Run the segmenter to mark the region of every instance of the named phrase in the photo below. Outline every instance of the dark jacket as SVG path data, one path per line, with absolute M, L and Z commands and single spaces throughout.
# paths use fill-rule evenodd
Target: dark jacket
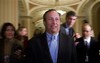
M 30 40 L 29 41 L 28 48 L 27 46 L 26 53 L 26 62 L 29 63 L 53 63 L 50 55 L 49 48 L 47 42 L 47 40 L 46 33 L 43 33 L 42 35 L 35 37 L 34 37 Z M 58 48 L 58 54 L 57 63 L 77 63 L 76 56 L 76 50 L 73 43 L 73 40 L 69 37 L 62 33 L 59 33 L 59 48 L 58 46 L 59 50 Z
M 97 63 L 98 55 L 97 48 L 97 44 L 96 40 L 92 37 L 91 36 L 90 44 L 90 48 L 88 50 L 88 55 L 89 63 Z M 82 37 L 78 39 L 79 41 L 78 45 L 76 47 L 77 51 L 78 63 L 85 63 L 86 54 L 87 48 L 85 44 L 84 45 L 84 41 L 83 37 Z

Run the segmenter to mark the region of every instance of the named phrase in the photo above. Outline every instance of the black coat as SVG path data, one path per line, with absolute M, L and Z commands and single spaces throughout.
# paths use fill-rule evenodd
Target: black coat
M 29 41 L 28 48 L 27 46 L 26 53 L 26 62 L 29 63 L 53 63 L 50 55 L 49 48 L 47 42 L 47 40 L 46 33 L 43 34 L 39 36 L 35 37 L 34 37 L 30 40 Z M 57 63 L 77 63 L 76 56 L 76 50 L 73 43 L 73 40 L 64 34 L 62 33 L 60 33 L 59 36 L 59 48 L 58 46 L 59 50 L 58 48 L 58 54 Z
M 92 37 L 91 38 L 90 43 L 90 47 L 88 51 L 89 63 L 97 63 L 98 55 L 97 47 L 97 43 L 95 39 Z M 86 53 L 87 48 L 86 47 L 84 43 L 83 37 L 82 37 L 78 39 L 79 41 L 78 45 L 76 47 L 77 51 L 78 63 L 85 63 Z

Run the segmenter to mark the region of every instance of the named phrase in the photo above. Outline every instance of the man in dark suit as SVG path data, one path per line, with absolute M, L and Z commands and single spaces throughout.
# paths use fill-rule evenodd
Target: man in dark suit
M 96 40 L 92 37 L 91 36 L 92 30 L 91 26 L 87 23 L 88 24 L 84 24 L 82 27 L 82 37 L 78 39 L 79 42 L 76 47 L 77 49 L 77 51 L 78 63 L 99 63 L 97 62 L 98 56 L 98 52 L 97 47 L 96 43 L 97 44 Z
M 72 39 L 61 32 L 60 31 L 60 16 L 55 9 L 51 9 L 47 11 L 46 11 L 43 17 L 43 21 L 45 26 L 45 32 L 42 34 L 34 37 L 30 40 L 29 41 L 28 48 L 27 46 L 26 53 L 26 62 L 29 63 L 77 63 L 76 56 L 76 52 L 74 46 L 73 41 Z
M 75 12 L 71 11 L 70 11 L 67 13 L 66 14 L 65 20 L 66 19 L 65 23 L 62 24 L 62 27 L 64 27 L 66 31 L 66 34 L 72 37 L 75 32 L 73 28 L 72 28 L 74 24 L 76 21 L 77 17 Z
M 97 42 L 98 48 L 98 63 L 100 63 L 100 33 L 98 36 L 98 44 Z

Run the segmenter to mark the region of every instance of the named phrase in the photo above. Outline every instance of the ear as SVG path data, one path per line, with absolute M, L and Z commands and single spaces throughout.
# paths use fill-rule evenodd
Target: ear
M 94 37 L 94 32 L 95 31 L 91 30 L 91 36 Z

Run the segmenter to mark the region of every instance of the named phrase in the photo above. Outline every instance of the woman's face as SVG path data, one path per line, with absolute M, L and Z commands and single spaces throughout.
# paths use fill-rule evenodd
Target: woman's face
M 28 29 L 24 28 L 23 29 L 19 31 L 19 35 L 23 36 L 27 36 L 27 30 Z
M 14 37 L 14 32 L 15 34 L 13 27 L 12 26 L 8 26 L 6 29 L 5 33 L 5 37 L 8 39 L 10 39 Z

